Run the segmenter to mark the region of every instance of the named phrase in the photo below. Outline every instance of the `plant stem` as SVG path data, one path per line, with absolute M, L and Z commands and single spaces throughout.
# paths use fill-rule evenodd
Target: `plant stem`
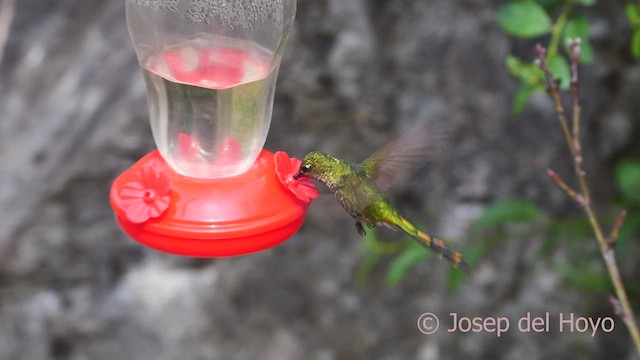
M 578 202 L 582 204 L 584 201 L 583 197 L 570 187 L 560 177 L 556 172 L 550 169 L 547 169 L 547 175 L 555 182 L 557 186 L 565 192 L 569 197 Z
M 619 234 L 620 231 L 625 220 L 627 216 L 627 214 L 626 210 L 622 210 L 617 217 L 610 235 L 608 239 L 609 245 L 609 247 L 615 247 Z
M 565 2 L 562 6 L 560 13 L 557 19 L 552 28 L 551 37 L 550 42 L 548 48 L 548 58 L 554 57 L 558 52 L 558 48 L 565 28 L 568 21 L 568 18 L 572 8 L 571 3 Z
M 579 139 L 581 114 L 582 108 L 579 99 L 580 92 L 579 91 L 579 77 L 578 66 L 580 54 L 580 49 L 581 39 L 576 39 L 570 43 L 571 67 L 571 82 L 570 86 L 572 98 L 573 122 L 572 135 L 574 139 Z
M 626 214 L 623 210 L 618 217 L 609 238 L 605 237 L 603 230 L 593 206 L 590 190 L 586 178 L 582 149 L 579 136 L 581 113 L 581 107 L 579 101 L 578 70 L 578 62 L 580 49 L 579 41 L 572 41 L 569 45 L 571 56 L 571 73 L 572 117 L 573 125 L 571 131 L 562 103 L 558 86 L 546 64 L 545 60 L 546 51 L 539 44 L 536 48 L 540 65 L 547 79 L 548 92 L 555 106 L 556 111 L 566 142 L 573 157 L 574 169 L 579 185 L 579 192 L 572 189 L 553 171 L 548 170 L 548 174 L 561 189 L 584 209 L 586 213 L 602 254 L 617 297 L 612 297 L 611 301 L 616 311 L 626 324 L 638 352 L 640 355 L 640 333 L 615 258 L 614 246 Z
M 553 77 L 548 67 L 545 59 L 547 58 L 545 48 L 538 44 L 536 50 L 541 67 L 545 75 L 547 82 L 547 91 L 551 98 L 555 106 L 556 113 L 557 113 L 566 142 L 570 144 L 573 142 L 572 137 L 561 99 L 558 83 Z

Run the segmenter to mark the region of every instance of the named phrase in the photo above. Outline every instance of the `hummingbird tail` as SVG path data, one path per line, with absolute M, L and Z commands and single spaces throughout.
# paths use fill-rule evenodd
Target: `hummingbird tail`
M 424 247 L 432 251 L 441 258 L 445 258 L 456 268 L 468 269 L 468 264 L 464 261 L 463 256 L 460 252 L 450 249 L 448 245 L 441 239 L 432 237 L 429 235 L 418 229 L 406 219 L 403 219 L 399 227 L 400 229 L 415 240 Z

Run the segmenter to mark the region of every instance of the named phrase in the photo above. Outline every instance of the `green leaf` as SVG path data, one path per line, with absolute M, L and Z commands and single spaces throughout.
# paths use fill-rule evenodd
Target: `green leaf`
M 521 80 L 526 77 L 526 67 L 527 63 L 517 57 L 512 55 L 508 55 L 505 61 L 505 64 L 509 73 L 513 76 Z
M 556 270 L 562 275 L 569 285 L 579 290 L 603 293 L 612 291 L 611 282 L 608 276 L 604 273 L 602 269 L 595 267 L 583 262 L 579 264 L 567 265 L 563 264 L 556 266 Z
M 635 212 L 630 212 L 624 222 L 617 239 L 617 244 L 615 248 L 616 255 L 620 257 L 629 255 L 629 249 L 630 243 L 640 235 L 640 212 L 636 210 Z
M 513 36 L 524 38 L 534 38 L 548 33 L 551 29 L 551 20 L 544 8 L 533 0 L 517 0 L 508 3 L 499 8 L 496 15 L 498 23 L 504 31 Z
M 625 10 L 627 18 L 632 28 L 632 37 L 630 47 L 632 56 L 635 60 L 640 59 L 640 5 L 629 3 L 626 6 Z
M 401 281 L 409 270 L 414 266 L 431 256 L 431 253 L 419 246 L 409 248 L 392 260 L 389 266 L 386 277 L 386 283 L 390 286 L 394 286 Z
M 529 85 L 523 83 L 518 90 L 514 98 L 512 106 L 512 114 L 516 115 L 520 115 L 523 111 L 530 97 L 534 91 Z
M 589 239 L 593 237 L 592 229 L 589 221 L 585 217 L 580 219 L 570 220 L 563 220 L 557 221 L 551 220 L 547 223 L 548 233 L 541 247 L 536 253 L 536 257 L 548 254 L 551 251 L 561 242 L 564 244 L 571 243 L 582 243 L 585 239 Z
M 356 272 L 356 278 L 359 283 L 363 284 L 375 266 L 382 261 L 385 255 L 399 252 L 401 248 L 397 242 L 387 244 L 380 241 L 377 236 L 375 229 L 369 229 L 364 237 L 364 243 L 365 257 Z
M 491 205 L 474 221 L 473 226 L 479 228 L 488 228 L 495 227 L 511 223 L 527 222 L 535 220 L 541 217 L 541 211 L 536 205 L 526 200 L 515 198 L 510 198 L 506 199 L 500 200 Z
M 514 98 L 512 106 L 512 113 L 515 115 L 519 115 L 524 109 L 524 108 L 533 92 L 544 90 L 544 73 L 537 64 L 531 62 L 527 62 L 509 54 L 506 60 L 506 65 L 508 70 L 511 75 L 517 78 L 521 81 L 520 87 Z
M 547 59 L 547 64 L 551 72 L 554 79 L 560 79 L 560 87 L 563 91 L 569 89 L 570 83 L 570 68 L 567 62 L 563 57 L 559 55 L 555 55 Z
M 450 293 L 456 293 L 460 288 L 464 282 L 467 277 L 466 274 L 458 269 L 453 269 L 448 272 L 447 279 L 446 283 L 447 289 Z
M 589 23 L 586 17 L 582 16 L 577 16 L 572 18 L 567 22 L 563 36 L 563 41 L 567 52 L 569 52 L 569 41 L 577 38 L 581 38 L 580 49 L 580 62 L 585 63 L 592 63 L 594 55 L 593 50 L 589 42 Z
M 593 62 L 594 58 L 594 51 L 589 41 L 582 41 L 580 47 L 580 62 L 584 64 L 589 64 Z
M 557 7 L 559 0 L 536 0 L 536 2 L 546 9 L 551 9 Z
M 486 253 L 494 244 L 486 240 L 482 242 L 465 250 L 464 253 L 464 259 L 471 267 L 477 264 L 480 258 L 482 258 Z M 463 270 L 453 268 L 448 272 L 446 285 L 449 292 L 454 293 L 458 291 L 460 287 L 464 282 L 467 277 L 467 275 Z
M 366 252 L 373 253 L 377 253 L 379 252 L 378 247 L 379 249 L 378 240 L 375 231 L 368 231 L 363 238 L 364 247 Z
M 376 265 L 381 261 L 382 255 L 375 253 L 371 253 L 366 255 L 365 259 L 361 263 L 356 272 L 356 279 L 359 284 L 363 285 L 371 272 Z
M 509 55 L 506 60 L 506 65 L 508 70 L 511 75 L 521 80 L 525 84 L 534 89 L 543 89 L 545 84 L 544 73 L 537 64 L 525 61 L 511 55 Z
M 626 15 L 632 27 L 640 27 L 640 5 L 636 5 L 631 3 L 628 3 L 625 8 Z
M 549 237 L 567 243 L 581 243 L 586 239 L 593 238 L 593 232 L 589 220 L 585 217 L 583 218 L 561 220 L 551 224 L 549 228 Z
M 596 0 L 570 0 L 567 2 L 571 3 L 586 6 L 591 6 L 595 4 L 596 2 Z
M 640 59 L 640 28 L 636 28 L 633 32 L 631 43 L 631 53 L 634 59 Z
M 365 251 L 369 253 L 382 254 L 391 254 L 396 253 L 402 250 L 403 245 L 399 242 L 384 242 L 379 240 L 376 234 L 375 229 L 368 229 L 364 237 L 364 245 Z
M 615 171 L 617 185 L 622 194 L 624 202 L 633 204 L 640 205 L 640 162 L 629 160 L 623 160 L 617 164 Z

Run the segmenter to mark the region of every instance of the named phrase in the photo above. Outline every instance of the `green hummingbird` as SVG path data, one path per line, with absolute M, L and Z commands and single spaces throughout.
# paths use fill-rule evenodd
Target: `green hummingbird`
M 318 151 L 312 151 L 305 156 L 294 178 L 297 179 L 304 176 L 318 180 L 326 185 L 344 208 L 356 221 L 356 229 L 362 237 L 366 234 L 363 224 L 371 228 L 380 225 L 404 232 L 421 245 L 451 262 L 454 267 L 468 267 L 461 253 L 450 249 L 443 240 L 432 237 L 419 229 L 401 215 L 397 209 L 390 203 L 385 194 L 386 190 L 394 183 L 420 168 L 425 159 L 446 144 L 452 133 L 451 128 L 447 123 L 430 121 L 421 124 L 411 131 L 381 148 L 360 164 L 350 163 Z

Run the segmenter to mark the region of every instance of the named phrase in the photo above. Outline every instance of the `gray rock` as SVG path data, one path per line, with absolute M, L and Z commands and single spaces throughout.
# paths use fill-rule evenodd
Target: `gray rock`
M 448 265 L 431 258 L 411 269 L 407 278 L 393 289 L 384 285 L 386 259 L 360 284 L 355 275 L 366 253 L 350 219 L 325 191 L 310 207 L 304 228 L 287 243 L 259 254 L 233 259 L 188 259 L 157 253 L 132 241 L 118 229 L 108 204 L 108 191 L 114 178 L 154 146 L 148 124 L 144 85 L 124 21 L 124 1 L 54 1 L 22 0 L 18 4 L 0 69 L 0 325 L 0 359 L 160 359 L 421 359 L 566 358 L 570 357 L 621 358 L 633 354 L 622 320 L 617 319 L 614 334 L 525 334 L 512 329 L 498 340 L 490 334 L 440 332 L 430 336 L 420 334 L 415 324 L 421 313 L 434 312 L 446 327 L 450 311 L 469 316 L 507 316 L 514 321 L 527 313 L 571 313 L 614 317 L 603 293 L 587 294 L 566 286 L 548 258 L 533 260 L 545 239 L 535 225 L 510 228 L 510 236 L 489 249 L 457 294 L 447 291 Z M 299 0 L 297 21 L 281 67 L 272 125 L 266 147 L 299 156 L 315 148 L 358 162 L 390 139 L 426 117 L 447 117 L 457 125 L 453 146 L 414 177 L 392 189 L 390 196 L 407 217 L 426 226 L 464 251 L 478 244 L 471 223 L 491 201 L 510 196 L 528 198 L 553 215 L 580 214 L 543 174 L 549 166 L 568 176 L 572 170 L 552 108 L 545 96 L 535 96 L 519 119 L 508 113 L 517 84 L 505 71 L 504 58 L 514 51 L 531 59 L 533 46 L 512 40 L 499 30 L 493 18 L 499 1 Z M 619 4 L 601 4 L 593 11 L 596 63 L 583 69 L 585 109 L 585 139 L 590 150 L 588 165 L 598 200 L 606 204 L 614 191 L 605 171 L 618 157 L 633 154 L 637 122 L 638 67 L 624 57 L 626 43 L 609 41 L 629 37 Z M 571 255 L 560 245 L 550 256 L 561 261 Z M 401 235 L 381 230 L 380 237 L 392 241 Z M 593 246 L 593 262 L 601 261 Z

